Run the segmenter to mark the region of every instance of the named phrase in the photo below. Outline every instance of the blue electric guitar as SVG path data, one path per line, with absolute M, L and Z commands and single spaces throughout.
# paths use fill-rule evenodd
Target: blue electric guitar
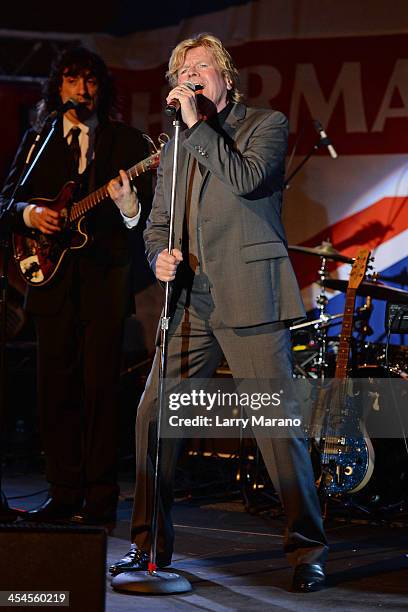
M 320 492 L 329 496 L 356 492 L 363 488 L 371 478 L 374 467 L 374 449 L 360 420 L 359 404 L 361 399 L 353 386 L 353 381 L 348 378 L 348 369 L 355 303 L 357 290 L 365 275 L 370 254 L 367 249 L 361 249 L 358 253 L 353 265 L 350 276 L 346 296 L 346 300 L 334 379 L 329 382 L 321 434 L 318 440 L 318 445 L 320 475 L 318 482 Z M 356 435 L 349 435 L 349 431 L 356 432 Z

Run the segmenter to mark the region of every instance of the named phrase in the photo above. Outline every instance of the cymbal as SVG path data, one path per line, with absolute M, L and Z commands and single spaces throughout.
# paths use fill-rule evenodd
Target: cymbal
M 353 259 L 343 255 L 336 250 L 331 244 L 330 242 L 323 241 L 322 244 L 316 247 L 307 247 L 296 245 L 289 245 L 287 250 L 294 251 L 317 256 L 322 257 L 336 261 L 353 264 Z
M 369 296 L 375 299 L 391 301 L 397 303 L 408 303 L 408 291 L 407 291 L 392 287 L 380 282 L 363 281 L 357 289 L 357 295 Z M 347 291 L 348 281 L 346 280 L 330 278 L 326 278 L 323 282 L 319 282 L 318 284 L 327 288 L 345 292 Z

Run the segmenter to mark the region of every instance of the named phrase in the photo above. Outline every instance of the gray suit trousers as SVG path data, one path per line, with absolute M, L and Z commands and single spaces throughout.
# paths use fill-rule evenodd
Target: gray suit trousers
M 248 328 L 227 328 L 217 317 L 217 313 L 210 293 L 192 292 L 188 307 L 180 300 L 170 324 L 167 367 L 167 378 L 177 379 L 191 377 L 212 378 L 223 354 L 227 360 L 233 377 L 247 379 L 268 379 L 291 376 L 292 362 L 289 332 L 283 325 L 274 323 Z M 257 442 L 275 489 L 279 493 L 287 518 L 287 528 L 284 540 L 284 550 L 292 566 L 304 563 L 324 562 L 328 551 L 310 457 L 305 442 L 294 434 L 291 438 L 258 438 Z M 156 420 L 160 353 L 158 348 L 145 390 L 138 408 L 136 423 L 136 477 L 131 539 L 141 549 L 149 553 L 151 541 L 151 526 L 156 428 Z M 161 490 L 157 558 L 159 562 L 170 562 L 173 549 L 174 534 L 171 518 L 174 478 L 181 440 L 163 438 L 161 442 Z

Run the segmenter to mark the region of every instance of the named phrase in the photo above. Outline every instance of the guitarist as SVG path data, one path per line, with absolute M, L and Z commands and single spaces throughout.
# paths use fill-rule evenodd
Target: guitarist
M 24 514 L 24 519 L 49 522 L 70 519 L 85 523 L 109 523 L 114 521 L 118 495 L 116 464 L 119 406 L 118 401 L 119 369 L 124 318 L 129 314 L 131 304 L 129 230 L 137 225 L 141 212 L 140 202 L 148 206 L 151 195 L 151 179 L 147 173 L 131 185 L 122 168 L 127 168 L 149 155 L 141 132 L 116 120 L 114 86 L 102 58 L 82 47 L 65 50 L 56 60 L 44 88 L 44 98 L 38 106 L 37 123 L 24 137 L 1 195 L 0 205 L 4 206 L 10 198 L 37 132 L 47 116 L 69 100 L 77 104 L 59 119 L 52 137 L 24 187 L 18 191 L 14 213 L 14 232 L 23 233 L 32 228 L 48 236 L 60 232 L 62 220 L 59 213 L 50 206 L 29 204 L 31 198 L 56 198 L 66 181 L 73 180 L 77 183 L 76 201 L 108 182 L 109 198 L 87 216 L 87 233 L 92 239 L 85 248 L 70 252 L 50 283 L 43 287 L 27 287 L 25 307 L 35 320 L 38 340 L 38 395 L 40 432 L 46 461 L 46 474 L 49 485 L 48 497 L 42 505 Z M 77 139 L 72 128 L 80 128 Z M 120 173 L 120 180 L 110 180 Z

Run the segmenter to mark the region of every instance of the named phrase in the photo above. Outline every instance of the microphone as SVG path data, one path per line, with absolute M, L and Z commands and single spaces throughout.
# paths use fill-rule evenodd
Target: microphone
M 326 146 L 330 155 L 333 159 L 337 159 L 338 155 L 333 146 L 331 141 L 324 130 L 321 124 L 318 120 L 313 120 L 315 129 L 320 137 L 320 141 L 319 145 Z
M 84 103 L 79 102 L 73 98 L 69 98 L 62 106 L 57 109 L 58 110 L 53 111 L 48 115 L 47 120 L 52 120 L 63 115 L 69 110 L 76 108 L 79 108 Z
M 180 103 L 178 99 L 173 99 L 165 106 L 165 114 L 169 116 L 173 116 L 179 111 L 180 107 Z M 197 92 L 203 90 L 203 85 L 195 84 L 189 81 L 185 81 L 183 84 L 187 86 L 191 90 Z
M 42 137 L 45 126 L 49 126 L 49 122 L 54 122 L 52 127 L 55 127 L 55 124 L 58 118 L 65 114 L 68 110 L 79 107 L 83 105 L 83 103 L 79 102 L 73 98 L 69 98 L 65 103 L 60 106 L 60 108 L 49 113 L 43 121 L 40 129 L 36 135 L 35 139 L 33 143 L 30 148 L 25 161 L 25 165 L 26 167 L 29 163 L 33 153 L 41 137 Z

